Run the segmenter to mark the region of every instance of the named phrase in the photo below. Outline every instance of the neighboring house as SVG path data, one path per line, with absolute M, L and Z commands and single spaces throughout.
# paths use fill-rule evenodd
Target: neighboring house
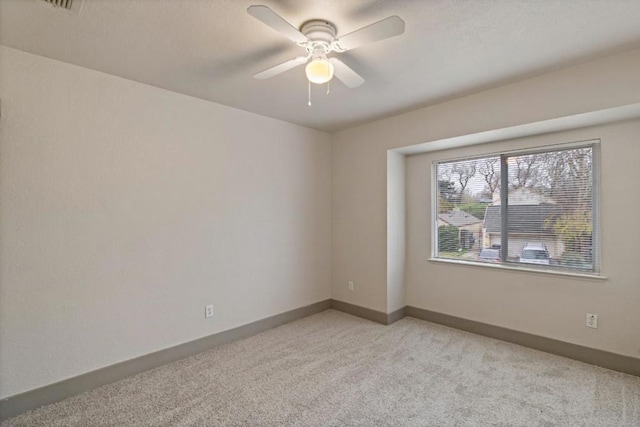
M 510 206 L 517 205 L 532 205 L 551 204 L 555 204 L 555 201 L 549 197 L 528 188 L 523 187 L 514 190 L 510 190 L 508 197 Z M 493 193 L 492 205 L 500 205 L 500 192 Z
M 459 237 L 462 248 L 469 249 L 473 246 L 474 242 L 479 242 L 482 231 L 482 220 L 478 219 L 478 218 L 458 209 L 454 209 L 451 211 L 438 214 L 438 226 L 448 225 L 457 227 L 459 230 Z
M 515 257 L 519 255 L 525 243 L 530 242 L 539 242 L 545 244 L 549 253 L 550 257 L 557 259 L 561 256 L 564 250 L 564 244 L 561 239 L 553 234 L 553 230 L 549 228 L 547 220 L 559 214 L 559 207 L 553 204 L 532 204 L 526 205 L 522 204 L 514 205 L 510 204 L 508 210 L 509 243 L 508 252 L 508 257 Z M 501 205 L 489 205 L 486 211 L 484 221 L 484 232 L 483 247 L 490 247 L 501 244 Z

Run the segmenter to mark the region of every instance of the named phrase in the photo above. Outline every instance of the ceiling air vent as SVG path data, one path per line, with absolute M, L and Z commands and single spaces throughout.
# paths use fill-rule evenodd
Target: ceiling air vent
M 67 10 L 71 10 L 73 0 L 41 0 L 44 2 L 56 7 L 60 7 Z
M 77 16 L 81 15 L 84 2 L 84 0 L 31 0 L 37 3 L 52 10 L 65 12 L 70 15 L 74 15 Z

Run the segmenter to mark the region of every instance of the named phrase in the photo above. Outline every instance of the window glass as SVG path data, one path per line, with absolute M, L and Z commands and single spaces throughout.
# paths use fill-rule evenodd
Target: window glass
M 485 217 L 488 207 L 495 206 L 490 227 L 500 227 L 500 210 L 499 206 L 500 196 L 500 157 L 493 156 L 484 158 L 438 163 L 436 169 L 437 183 L 437 219 L 438 239 L 437 244 L 438 256 L 443 258 L 460 259 L 483 262 L 499 262 L 500 258 L 495 256 L 500 250 L 500 238 L 494 234 L 493 239 L 485 239 L 486 233 L 483 232 Z M 492 249 L 495 251 L 485 251 L 480 257 L 482 249 Z
M 593 172 L 594 168 L 593 145 L 566 149 L 556 148 L 541 152 L 506 153 L 487 157 L 436 163 L 437 186 L 436 190 L 437 240 L 434 245 L 436 257 L 487 263 L 506 263 L 528 267 L 596 271 L 594 260 L 594 211 Z M 502 175 L 506 175 L 506 188 L 502 188 Z M 506 221 L 501 217 L 506 210 Z

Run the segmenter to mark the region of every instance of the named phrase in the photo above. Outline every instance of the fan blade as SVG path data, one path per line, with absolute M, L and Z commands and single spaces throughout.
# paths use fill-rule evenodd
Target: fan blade
M 307 62 L 307 58 L 303 56 L 300 56 L 295 58 L 272 67 L 253 75 L 254 78 L 259 79 L 266 79 L 274 76 L 289 70 L 303 64 Z
M 365 80 L 351 68 L 345 64 L 339 59 L 335 57 L 328 58 L 334 67 L 334 75 L 341 81 L 349 88 L 355 88 L 361 86 Z
M 252 16 L 268 26 L 282 34 L 286 37 L 295 42 L 301 43 L 307 41 L 307 37 L 305 36 L 293 26 L 272 10 L 266 6 L 260 5 L 252 5 L 247 10 L 248 14 Z
M 391 16 L 375 23 L 369 25 L 346 35 L 338 39 L 336 43 L 342 51 L 354 49 L 363 45 L 399 35 L 405 32 L 405 24 L 403 20 L 397 16 Z

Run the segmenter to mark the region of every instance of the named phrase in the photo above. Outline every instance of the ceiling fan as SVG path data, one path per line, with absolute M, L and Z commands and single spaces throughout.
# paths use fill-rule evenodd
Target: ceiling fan
M 267 79 L 301 65 L 306 64 L 305 73 L 310 83 L 321 84 L 328 83 L 335 76 L 349 88 L 356 88 L 364 83 L 364 79 L 356 72 L 335 56 L 327 57 L 332 52 L 342 53 L 364 45 L 402 34 L 406 28 L 403 20 L 397 16 L 391 16 L 338 38 L 336 26 L 329 21 L 316 19 L 305 22 L 298 30 L 292 25 L 268 7 L 261 5 L 252 5 L 247 10 L 248 14 L 285 36 L 305 49 L 307 54 L 284 62 L 253 75 L 257 79 Z

